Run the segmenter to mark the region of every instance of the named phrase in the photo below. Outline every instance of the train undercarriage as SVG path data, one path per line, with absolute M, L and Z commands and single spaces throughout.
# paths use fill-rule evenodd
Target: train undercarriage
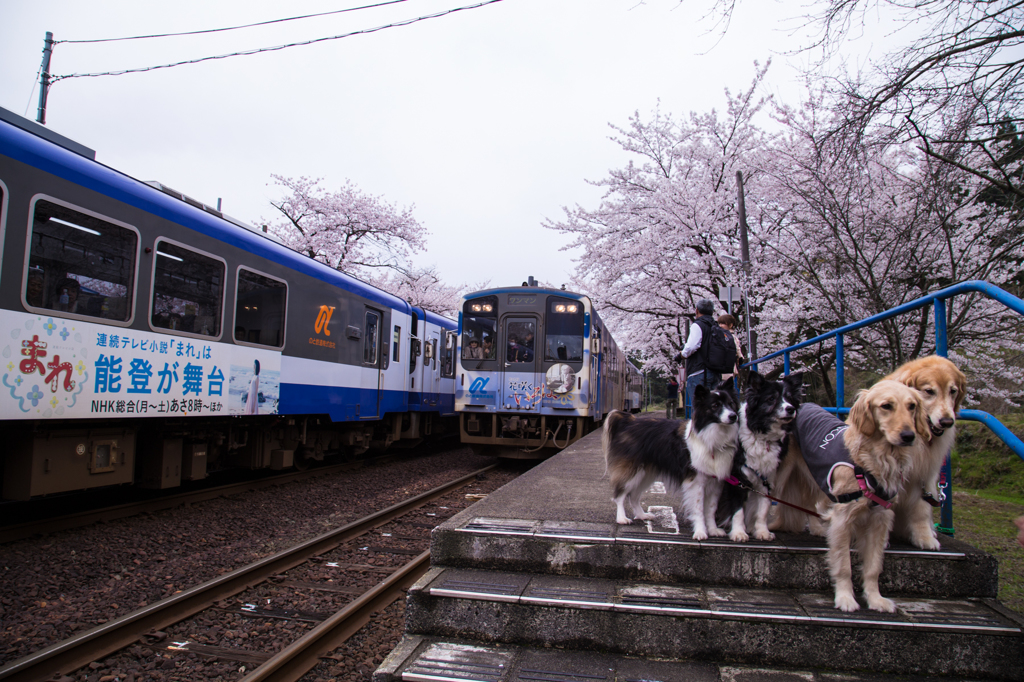
M 2 498 L 8 500 L 26 500 L 37 497 L 110 486 L 129 485 L 152 489 L 164 489 L 203 479 L 219 471 L 302 468 L 329 458 L 345 459 L 394 447 L 413 447 L 429 436 L 454 430 L 454 418 L 446 419 L 430 413 L 387 414 L 382 420 L 333 423 L 328 416 L 276 416 L 165 420 L 153 425 L 135 420 L 105 422 L 103 427 L 89 427 L 73 422 L 22 422 L 6 425 L 0 432 L 3 441 Z

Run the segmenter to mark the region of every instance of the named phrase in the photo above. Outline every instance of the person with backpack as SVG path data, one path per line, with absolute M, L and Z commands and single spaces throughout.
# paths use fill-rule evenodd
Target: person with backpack
M 689 417 L 695 391 L 698 385 L 703 385 L 711 391 L 721 382 L 722 373 L 732 372 L 736 361 L 736 344 L 717 323 L 713 316 L 715 310 L 714 303 L 708 299 L 698 299 L 696 306 L 694 323 L 690 325 L 687 340 L 680 354 L 686 361 L 686 382 L 685 389 L 687 417 Z
M 739 363 L 744 360 L 739 336 L 733 331 L 736 324 L 736 318 L 729 314 L 718 316 L 718 325 L 733 339 L 736 349 L 736 361 L 732 370 L 728 373 L 723 375 L 723 381 L 735 377 L 739 380 Z

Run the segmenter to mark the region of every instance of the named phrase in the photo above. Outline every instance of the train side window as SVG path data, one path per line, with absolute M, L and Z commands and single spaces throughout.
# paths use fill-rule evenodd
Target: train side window
M 393 361 L 397 362 L 399 361 L 400 353 L 401 327 L 396 325 L 393 332 L 393 348 L 392 355 Z
M 172 330 L 184 334 L 205 337 L 219 337 L 221 333 L 222 308 L 226 267 L 224 260 L 194 250 L 164 239 L 156 241 L 154 253 L 153 292 L 150 323 L 152 328 Z
M 27 309 L 43 309 L 78 317 L 90 317 L 121 322 L 130 322 L 139 237 L 135 229 L 44 199 L 35 202 L 29 242 L 28 266 L 23 283 L 23 302 Z
M 287 283 L 240 266 L 237 275 L 234 340 L 238 342 L 255 344 L 279 348 L 284 346 L 284 339 L 287 293 Z

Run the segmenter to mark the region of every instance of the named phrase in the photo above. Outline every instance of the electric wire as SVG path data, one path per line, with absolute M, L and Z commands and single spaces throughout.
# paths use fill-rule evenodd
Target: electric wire
M 54 44 L 62 43 L 67 44 L 86 44 L 146 39 L 197 35 L 229 31 L 269 25 L 291 21 L 320 17 L 366 9 L 371 9 L 406 2 L 410 0 L 387 0 L 387 1 L 374 4 L 319 13 L 271 20 L 243 25 L 176 33 L 156 34 L 115 38 L 79 40 L 62 40 L 54 41 Z
M 376 27 L 354 31 L 348 33 L 271 47 L 259 48 L 226 54 L 209 56 L 167 64 L 116 71 L 63 75 L 51 77 L 51 85 L 59 81 L 72 78 L 90 77 L 113 76 L 144 72 L 240 56 L 245 56 L 283 50 L 293 47 L 303 46 L 365 34 L 372 33 L 391 28 L 406 26 L 423 21 L 443 17 L 457 12 L 475 9 L 497 3 L 503 0 L 485 0 L 476 4 L 459 7 L 435 13 Z
M 24 116 L 28 119 L 29 112 L 36 90 L 36 88 L 40 81 L 40 76 L 42 72 L 42 64 L 41 64 L 33 81 L 33 85 L 31 89 L 29 99 L 26 107 Z

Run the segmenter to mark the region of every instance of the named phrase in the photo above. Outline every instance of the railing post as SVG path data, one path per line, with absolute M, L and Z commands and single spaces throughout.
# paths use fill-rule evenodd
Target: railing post
M 948 354 L 947 341 L 946 312 L 945 307 L 945 300 L 936 298 L 934 302 L 935 330 L 936 342 L 936 354 L 946 358 Z
M 790 355 L 787 351 L 784 355 L 784 376 L 788 376 L 790 373 Z
M 843 349 L 843 334 L 836 334 L 836 407 L 840 408 L 844 407 L 844 372 Z
M 937 532 L 953 537 L 955 533 L 953 522 L 953 506 L 952 483 L 951 453 L 947 453 L 940 471 L 939 484 L 938 482 L 941 503 L 940 520 L 936 527 Z M 948 357 L 948 348 L 945 299 L 935 298 L 934 303 L 936 354 L 943 357 Z

